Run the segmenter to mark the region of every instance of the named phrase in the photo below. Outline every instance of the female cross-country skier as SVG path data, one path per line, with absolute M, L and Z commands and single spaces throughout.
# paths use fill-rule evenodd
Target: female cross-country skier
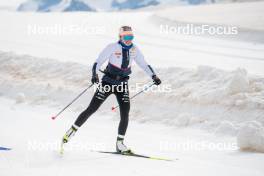
M 119 33 L 119 41 L 114 43 L 109 44 L 100 54 L 93 66 L 92 71 L 92 76 L 91 83 L 99 83 L 98 71 L 104 62 L 108 61 L 108 64 L 104 72 L 104 76 L 102 77 L 101 86 L 98 87 L 87 109 L 81 113 L 72 126 L 66 133 L 63 137 L 62 144 L 67 143 L 76 132 L 85 122 L 100 106 L 106 99 L 110 94 L 114 94 L 116 96 L 120 109 L 120 121 L 118 129 L 118 134 L 116 144 L 116 151 L 121 153 L 130 152 L 132 151 L 123 143 L 128 124 L 129 118 L 130 103 L 128 87 L 128 83 L 129 75 L 131 72 L 131 67 L 133 60 L 152 78 L 154 83 L 157 85 L 161 84 L 161 80 L 157 77 L 151 66 L 147 64 L 141 51 L 132 42 L 134 37 L 131 26 L 121 26 Z M 119 90 L 112 85 L 121 85 L 123 89 Z M 103 89 L 107 87 L 109 89 Z

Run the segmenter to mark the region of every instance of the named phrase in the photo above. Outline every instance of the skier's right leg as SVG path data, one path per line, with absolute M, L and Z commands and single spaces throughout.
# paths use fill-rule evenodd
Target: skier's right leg
M 78 128 L 82 126 L 85 122 L 93 113 L 97 111 L 97 110 L 106 99 L 112 92 L 110 91 L 104 91 L 103 87 L 106 85 L 103 83 L 102 82 L 102 87 L 97 89 L 97 90 L 94 95 L 87 109 L 85 110 L 79 115 L 74 124 L 66 133 L 63 137 L 63 143 L 67 143 L 74 135 L 78 129 Z

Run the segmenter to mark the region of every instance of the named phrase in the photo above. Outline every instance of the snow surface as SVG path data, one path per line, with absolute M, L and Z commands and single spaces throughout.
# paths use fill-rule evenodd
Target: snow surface
M 247 2 L 243 3 L 219 4 L 211 4 L 199 6 L 174 6 L 166 9 L 162 9 L 161 11 L 157 13 L 158 16 L 177 21 L 197 23 L 216 24 L 221 24 L 229 26 L 237 26 L 242 28 L 260 30 L 264 30 L 264 17 L 263 13 L 264 9 L 264 2 Z M 254 9 L 254 14 L 253 12 L 249 9 Z
M 213 37 L 207 38 L 199 36 L 189 36 L 173 34 L 161 34 L 157 18 L 151 12 L 147 13 L 143 12 L 133 13 L 106 13 L 77 13 L 72 14 L 66 13 L 50 13 L 46 14 L 40 13 L 12 13 L 0 12 L 0 20 L 6 21 L 0 25 L 0 51 L 14 51 L 19 54 L 28 54 L 33 56 L 54 58 L 63 61 L 75 61 L 90 65 L 94 61 L 98 54 L 106 44 L 117 40 L 117 33 L 120 26 L 128 23 L 132 25 L 135 31 L 135 42 L 141 49 L 146 56 L 146 60 L 154 66 L 165 67 L 169 66 L 194 68 L 200 65 L 206 65 L 227 70 L 233 70 L 239 67 L 244 68 L 252 74 L 264 74 L 264 43 L 259 43 L 221 40 Z M 34 29 L 45 30 L 45 27 L 51 29 L 57 30 L 57 33 L 47 32 L 34 34 Z M 63 28 L 69 29 L 77 29 L 70 32 L 62 33 Z M 110 21 L 106 25 L 105 21 Z M 86 29 L 88 32 L 81 31 Z
M 125 174 L 129 176 L 140 175 L 184 175 L 191 176 L 195 173 L 197 175 L 239 175 L 246 176 L 250 175 L 259 176 L 263 175 L 263 164 L 264 159 L 263 154 L 238 152 L 235 139 L 231 138 L 216 137 L 197 129 L 187 129 L 183 130 L 157 124 L 139 124 L 131 121 L 126 139 L 126 143 L 139 153 L 168 158 L 173 159 L 180 159 L 173 162 L 159 161 L 137 158 L 115 156 L 93 152 L 90 150 L 105 150 L 110 151 L 114 150 L 118 121 L 111 118 L 105 115 L 94 115 L 76 135 L 68 146 L 63 157 L 58 154 L 59 140 L 78 114 L 68 111 L 59 119 L 53 122 L 49 117 L 51 113 L 57 111 L 57 108 L 48 108 L 42 106 L 23 104 L 17 104 L 11 100 L 0 98 L 0 109 L 2 114 L 1 119 L 4 123 L 0 123 L 0 132 L 1 143 L 8 147 L 13 147 L 12 151 L 0 151 L 0 174 L 5 176 L 24 175 L 30 176 L 37 175 L 51 175 L 68 176 L 76 174 L 83 176 L 88 174 L 101 176 L 102 175 L 113 175 L 120 176 Z

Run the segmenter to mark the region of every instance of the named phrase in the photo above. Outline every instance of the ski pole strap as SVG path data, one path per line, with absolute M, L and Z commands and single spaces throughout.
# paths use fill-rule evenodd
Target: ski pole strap
M 94 77 L 96 75 L 96 71 L 97 63 L 95 62 L 92 68 L 92 73 Z
M 100 69 L 99 71 L 102 73 L 106 74 L 106 72 L 105 71 Z
M 149 64 L 148 67 L 154 76 L 155 74 L 156 76 L 156 74 L 153 69 Z

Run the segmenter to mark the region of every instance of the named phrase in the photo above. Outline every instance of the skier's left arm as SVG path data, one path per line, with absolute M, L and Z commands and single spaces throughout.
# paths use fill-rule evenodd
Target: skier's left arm
M 144 56 L 138 48 L 136 48 L 136 54 L 137 52 L 135 59 L 135 61 L 139 67 L 143 70 L 152 78 L 154 83 L 157 85 L 161 84 L 161 81 L 154 71 L 153 69 L 150 65 L 149 66 L 145 60 Z

